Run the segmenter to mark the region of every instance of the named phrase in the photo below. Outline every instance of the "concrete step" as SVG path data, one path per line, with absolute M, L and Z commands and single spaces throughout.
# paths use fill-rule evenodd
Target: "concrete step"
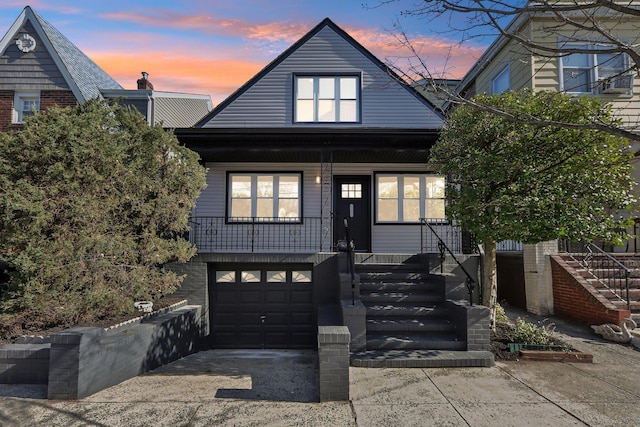
M 416 349 L 425 350 L 466 350 L 466 342 L 463 340 L 459 340 L 456 334 L 445 332 L 433 332 L 426 334 L 394 334 L 390 335 L 374 333 L 367 333 L 366 346 L 367 350 L 412 350 Z
M 350 365 L 354 367 L 379 368 L 432 368 L 455 367 L 490 367 L 494 365 L 494 355 L 488 351 L 457 351 L 435 350 L 372 350 L 355 353 L 350 354 Z
M 412 318 L 399 317 L 395 318 L 371 318 L 367 319 L 366 324 L 367 331 L 372 333 L 383 332 L 395 332 L 404 333 L 419 332 L 423 333 L 428 332 L 448 332 L 452 333 L 456 330 L 455 326 L 450 319 L 445 317 L 417 318 Z

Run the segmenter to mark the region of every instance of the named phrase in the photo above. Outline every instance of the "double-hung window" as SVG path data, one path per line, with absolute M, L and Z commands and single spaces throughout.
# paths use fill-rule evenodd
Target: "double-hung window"
M 495 95 L 500 94 L 510 89 L 510 66 L 508 65 L 502 69 L 491 81 L 491 93 Z
M 277 174 L 263 173 L 228 173 L 228 221 L 235 222 L 271 221 L 276 222 L 301 222 L 301 186 L 302 178 L 301 173 L 281 173 Z
M 295 98 L 294 119 L 295 123 L 355 123 L 360 121 L 359 101 L 360 91 L 359 76 L 352 75 L 338 76 L 305 76 L 297 75 L 295 79 Z
M 630 92 L 632 88 L 632 77 L 627 73 L 629 60 L 626 54 L 617 52 L 611 53 L 598 53 L 598 50 L 604 50 L 607 46 L 599 46 L 592 44 L 582 44 L 578 45 L 566 45 L 564 48 L 584 50 L 585 52 L 567 54 L 560 59 L 561 85 L 561 90 L 568 93 L 585 94 L 598 93 L 612 91 L 621 92 Z M 613 86 L 603 87 L 603 83 L 608 82 L 614 80 Z
M 16 92 L 14 96 L 14 106 L 13 123 L 23 123 L 26 118 L 32 116 L 40 110 L 40 97 L 39 93 L 24 93 Z
M 376 223 L 418 223 L 422 217 L 433 222 L 446 220 L 445 211 L 445 180 L 443 176 L 423 174 L 396 174 L 380 173 L 375 176 L 376 206 Z

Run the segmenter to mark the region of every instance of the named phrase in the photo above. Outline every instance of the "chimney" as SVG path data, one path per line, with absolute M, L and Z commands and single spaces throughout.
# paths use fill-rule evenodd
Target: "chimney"
M 153 90 L 154 88 L 152 84 L 148 79 L 148 73 L 143 71 L 142 74 L 142 78 L 138 79 L 137 82 L 137 86 L 139 90 Z

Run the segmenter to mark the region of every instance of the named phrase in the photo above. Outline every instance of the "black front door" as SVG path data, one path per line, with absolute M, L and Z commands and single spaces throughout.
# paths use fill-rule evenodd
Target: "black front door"
M 371 229 L 370 176 L 334 176 L 334 242 L 346 239 L 345 220 L 347 221 L 349 232 L 349 239 L 353 241 L 355 246 L 355 250 L 361 252 L 371 252 Z

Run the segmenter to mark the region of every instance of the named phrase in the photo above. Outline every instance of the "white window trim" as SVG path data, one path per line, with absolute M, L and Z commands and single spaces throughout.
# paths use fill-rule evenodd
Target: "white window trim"
M 605 44 L 594 41 L 583 41 L 585 42 L 567 43 L 560 44 L 560 48 L 583 47 L 584 45 L 588 49 L 593 49 L 593 52 L 579 53 L 582 55 L 588 55 L 588 70 L 591 81 L 591 89 L 585 92 L 581 91 L 571 91 L 565 90 L 564 83 L 565 66 L 564 65 L 563 56 L 558 58 L 558 64 L 559 74 L 558 78 L 559 82 L 559 88 L 560 92 L 565 92 L 569 94 L 579 95 L 590 94 L 600 94 L 599 87 L 599 83 L 602 80 L 599 75 L 599 68 L 597 62 L 597 45 L 606 46 Z M 623 53 L 625 63 L 622 75 L 630 74 L 628 72 L 624 72 L 629 66 L 629 59 L 627 55 Z M 629 90 L 628 96 L 633 93 L 633 88 Z
M 499 94 L 508 90 L 511 88 L 511 87 L 510 64 L 508 64 L 504 67 L 492 78 L 491 83 L 491 93 L 492 95 Z M 507 74 L 508 82 L 507 89 L 504 90 L 499 92 L 495 90 L 495 86 L 496 82 L 506 73 Z
M 426 200 L 444 200 L 446 205 L 446 197 L 439 198 L 427 197 L 426 192 L 426 179 L 435 177 L 445 179 L 445 187 L 446 185 L 446 179 L 442 175 L 418 173 L 388 173 L 376 173 L 374 178 L 375 196 L 375 224 L 416 224 L 420 223 L 420 219 L 413 221 L 404 220 L 404 193 L 402 190 L 404 187 L 404 177 L 419 177 L 420 183 L 419 198 L 418 196 L 420 213 L 419 218 L 431 219 L 439 222 L 443 221 L 447 221 L 446 217 L 440 218 L 435 218 L 429 217 L 426 211 Z M 398 219 L 393 221 L 386 221 L 380 220 L 379 194 L 378 177 L 393 177 L 398 178 L 398 195 L 397 199 L 398 205 Z
M 24 123 L 23 110 L 24 112 L 24 100 L 37 100 L 38 110 L 40 106 L 40 92 L 15 92 L 14 97 L 14 102 L 13 115 L 12 122 L 18 124 Z
M 362 94 L 361 83 L 362 79 L 360 75 L 353 74 L 319 75 L 311 75 L 299 74 L 294 76 L 293 109 L 293 122 L 297 124 L 311 124 L 344 123 L 346 124 L 361 123 L 361 92 Z M 335 113 L 335 121 L 321 121 L 318 116 L 319 106 L 319 80 L 322 78 L 330 78 L 334 79 L 335 90 L 334 91 Z M 313 112 L 314 118 L 310 121 L 301 121 L 297 120 L 298 98 L 298 79 L 313 79 L 313 105 Z M 355 99 L 347 98 L 340 98 L 340 85 L 339 83 L 341 78 L 354 78 L 356 81 L 356 94 Z M 340 100 L 351 100 L 355 101 L 356 109 L 355 120 L 351 121 L 340 121 Z
M 262 222 L 282 222 L 298 224 L 302 222 L 302 203 L 303 177 L 301 172 L 285 172 L 281 173 L 267 172 L 229 172 L 227 176 L 227 195 L 226 220 L 229 222 L 249 222 L 257 219 Z M 298 178 L 298 212 L 297 217 L 281 217 L 277 216 L 279 195 L 279 178 L 290 176 L 294 176 Z M 251 204 L 251 217 L 234 217 L 231 215 L 232 209 L 232 178 L 235 176 L 246 176 L 251 178 L 251 186 L 252 192 L 250 196 Z M 273 215 L 270 217 L 257 217 L 258 198 L 257 189 L 257 180 L 260 175 L 262 177 L 266 176 L 273 177 Z

